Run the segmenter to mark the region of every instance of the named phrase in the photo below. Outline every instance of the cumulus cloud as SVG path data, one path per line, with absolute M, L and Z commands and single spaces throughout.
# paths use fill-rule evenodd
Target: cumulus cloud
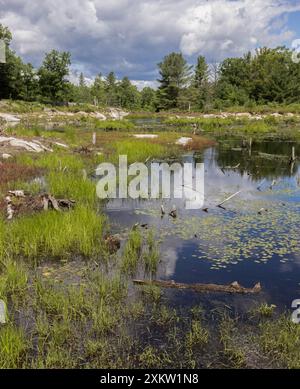
M 287 0 L 197 0 L 66 0 L 26 0 L 0 0 L 0 23 L 7 25 L 14 34 L 14 49 L 27 60 L 38 66 L 46 52 L 53 48 L 71 51 L 74 70 L 84 71 L 88 78 L 100 72 L 105 73 L 114 70 L 119 77 L 126 75 L 135 80 L 153 80 L 157 77 L 156 65 L 164 55 L 173 50 L 183 52 L 191 63 L 198 54 L 206 55 L 208 60 L 219 61 L 226 56 L 236 56 L 262 45 L 273 46 L 290 42 L 295 34 L 288 27 L 287 15 L 300 10 L 299 1 Z

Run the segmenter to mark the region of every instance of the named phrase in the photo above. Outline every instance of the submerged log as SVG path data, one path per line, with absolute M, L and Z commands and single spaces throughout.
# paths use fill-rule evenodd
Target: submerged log
M 211 284 L 191 284 L 177 283 L 173 281 L 159 281 L 137 280 L 133 280 L 134 284 L 141 285 L 152 285 L 160 287 L 168 288 L 183 289 L 190 289 L 196 292 L 216 292 L 227 293 L 250 294 L 255 294 L 261 292 L 262 288 L 260 283 L 255 284 L 253 288 L 246 288 L 240 285 L 236 281 L 231 284 L 227 285 Z

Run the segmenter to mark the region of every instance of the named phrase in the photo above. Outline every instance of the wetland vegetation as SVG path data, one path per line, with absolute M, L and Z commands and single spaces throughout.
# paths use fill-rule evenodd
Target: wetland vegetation
M 42 121 L 30 126 L 25 118 L 18 126 L 5 128 L 4 134 L 18 138 L 38 140 L 52 148 L 53 152 L 33 153 L 10 149 L 12 157 L 1 162 L 0 187 L 1 194 L 0 247 L 1 266 L 0 296 L 7 306 L 7 322 L 0 330 L 0 368 L 154 368 L 281 367 L 292 368 L 299 367 L 299 327 L 290 320 L 289 304 L 298 294 L 297 272 L 293 276 L 300 250 L 298 238 L 299 223 L 299 169 L 297 161 L 291 169 L 289 160 L 293 144 L 299 156 L 298 123 L 267 119 L 254 123 L 249 119 L 157 119 L 154 126 L 151 118 L 142 125 L 134 119 L 95 127 L 93 119 L 74 124 L 72 117 L 69 122 L 62 121 L 58 127 L 47 129 Z M 177 220 L 160 216 L 160 202 L 126 202 L 123 206 L 97 199 L 93 171 L 101 161 L 115 162 L 119 154 L 127 154 L 129 162 L 191 158 L 205 162 L 208 177 L 207 212 L 200 211 L 189 213 L 179 205 Z M 193 292 L 162 289 L 155 286 L 139 286 L 132 283 L 134 278 L 149 279 L 172 279 L 189 283 L 198 282 L 230 283 L 236 280 L 251 288 L 256 281 L 262 282 L 263 292 L 254 297 L 210 293 L 202 295 Z M 15 198 L 13 205 L 16 210 L 13 220 L 7 222 L 5 198 L 7 190 L 22 190 L 33 196 L 50 193 L 57 198 L 72 198 L 75 202 L 75 208 L 62 212 L 54 210 L 38 212 L 32 208 L 21 207 Z M 243 188 L 243 195 L 231 200 L 226 211 L 215 207 L 221 198 L 226 198 L 236 187 Z M 106 239 L 110 236 L 120 239 L 120 248 L 111 251 Z M 192 146 L 186 148 L 175 143 L 182 136 L 191 137 Z M 137 139 L 136 134 L 156 134 L 157 138 Z M 280 276 L 280 271 L 286 266 L 287 278 Z M 272 132 L 263 130 L 272 122 Z M 220 174 L 224 177 L 221 183 L 216 180 Z M 96 143 L 91 142 L 96 131 Z M 199 125 L 195 134 L 193 124 Z M 262 190 L 257 189 L 263 179 Z M 249 146 L 249 135 L 253 140 Z M 258 128 L 252 132 L 248 128 Z
M 47 54 L 39 70 L 24 62 L 10 48 L 12 36 L 9 30 L 0 24 L 0 38 L 5 41 L 8 65 L 0 63 L 0 288 L 0 298 L 7 305 L 5 323 L 0 323 L 0 368 L 300 368 L 300 326 L 291 320 L 291 302 L 300 296 L 299 272 L 300 254 L 299 232 L 300 222 L 300 137 L 299 66 L 291 60 L 291 51 L 284 48 L 269 49 L 263 48 L 239 58 L 225 59 L 216 70 L 218 78 L 212 79 L 211 69 L 201 55 L 192 70 L 181 53 L 170 53 L 158 65 L 160 77 L 158 90 L 147 87 L 140 91 L 125 77 L 119 81 L 112 71 L 104 77 L 100 74 L 88 86 L 82 73 L 77 86 L 68 80 L 71 57 L 69 53 L 54 50 Z M 184 162 L 205 163 L 205 203 L 203 209 L 187 210 L 181 200 L 98 199 L 96 167 L 104 161 L 118 165 L 119 155 L 127 155 L 128 163 Z M 260 282 L 262 290 L 256 294 L 197 293 L 188 289 L 160 288 L 152 280 L 188 284 L 205 283 L 232 286 L 235 281 L 247 289 Z M 136 280 L 146 280 L 149 284 L 144 285 Z

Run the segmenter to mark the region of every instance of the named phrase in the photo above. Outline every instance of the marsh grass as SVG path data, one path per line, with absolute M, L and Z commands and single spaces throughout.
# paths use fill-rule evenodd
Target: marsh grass
M 200 321 L 193 320 L 191 324 L 191 329 L 189 333 L 187 334 L 186 341 L 187 345 L 189 348 L 200 347 L 207 344 L 208 343 L 209 335 L 208 331 L 204 328 Z
M 276 308 L 276 305 L 273 304 L 269 305 L 266 303 L 264 303 L 260 305 L 260 306 L 253 310 L 253 314 L 256 315 L 260 316 L 262 318 L 268 318 L 272 317 Z
M 256 339 L 261 346 L 264 353 L 266 353 L 275 366 L 284 367 L 292 369 L 300 369 L 300 328 L 299 324 L 296 324 L 291 321 L 290 315 L 283 315 L 276 320 L 270 320 L 260 323 L 260 334 Z
M 164 145 L 153 142 L 143 139 L 127 139 L 129 140 L 117 141 L 114 146 L 115 148 L 115 155 L 117 159 L 119 155 L 127 155 L 128 163 L 141 162 L 145 162 L 149 158 L 161 158 L 166 157 L 172 155 L 172 149 L 171 149 Z
M 130 131 L 135 129 L 135 124 L 130 121 L 126 120 L 123 119 L 122 121 L 118 120 L 112 120 L 98 121 L 100 120 L 95 121 L 95 129 L 99 130 L 114 131 Z
M 168 307 L 164 305 L 160 306 L 159 304 L 158 306 L 154 306 L 153 317 L 155 324 L 162 328 L 166 328 L 179 322 L 179 319 L 177 315 L 177 311 Z
M 21 218 L 13 221 L 7 228 L 5 236 L 5 245 L 9 253 L 13 256 L 22 256 L 26 258 L 53 257 L 68 257 L 75 252 L 87 256 L 92 256 L 101 251 L 102 246 L 101 244 L 103 231 L 105 224 L 105 217 L 100 215 L 96 215 L 93 209 L 80 205 L 78 205 L 75 209 L 68 212 L 58 214 L 57 212 L 51 211 Z
M 39 155 L 34 156 L 27 154 L 22 154 L 17 157 L 18 162 L 23 165 L 30 166 L 38 168 L 46 169 L 50 171 L 69 171 L 74 172 L 79 171 L 84 168 L 84 164 L 83 160 L 79 157 L 73 154 L 66 153 L 60 152 L 54 153 L 46 153 Z
M 126 272 L 127 273 L 134 274 L 137 270 L 138 264 L 141 257 L 142 251 L 142 245 L 143 241 L 142 236 L 139 230 L 132 230 L 129 235 L 128 240 L 125 246 L 123 256 L 121 267 L 122 271 Z
M 230 366 L 236 368 L 240 368 L 245 367 L 246 363 L 246 359 L 245 352 L 236 344 L 235 340 L 235 336 L 237 332 L 235 325 L 234 320 L 229 317 L 226 314 L 221 321 L 219 327 L 219 331 L 220 341 L 223 346 L 223 351 L 226 362 Z
M 158 287 L 154 285 L 146 285 L 142 287 L 141 286 L 140 292 L 145 301 L 151 301 L 149 302 L 157 303 L 161 300 L 162 294 L 161 288 Z
M 62 198 L 71 199 L 76 201 L 76 206 L 78 204 L 94 206 L 96 205 L 97 198 L 96 189 L 95 183 L 88 179 L 84 179 L 83 175 L 71 173 L 54 172 L 50 172 L 46 178 L 49 191 L 53 195 L 58 198 Z
M 0 281 L 0 298 L 6 298 L 14 294 L 18 294 L 20 297 L 26 293 L 28 286 L 28 271 L 26 267 L 22 263 L 18 263 L 10 259 L 2 259 L 0 262 L 1 266 Z
M 24 335 L 23 331 L 11 324 L 4 325 L 6 326 L 1 326 L 0 331 L 0 369 L 10 369 L 20 367 L 22 364 L 22 359 L 27 348 L 27 342 Z
M 159 251 L 158 246 L 155 239 L 154 232 L 150 230 L 147 237 L 146 241 L 147 245 L 147 249 L 143 256 L 144 263 L 145 265 L 145 269 L 146 273 L 150 274 L 150 276 L 154 275 L 157 271 L 158 266 L 160 258 L 160 254 Z
M 158 349 L 153 346 L 149 345 L 144 350 L 140 355 L 139 357 L 139 361 L 141 365 L 142 368 L 154 369 L 161 368 L 166 365 L 165 364 L 165 363 L 168 358 L 167 353 L 163 353 Z
M 279 118 L 272 116 L 267 116 L 260 120 L 255 120 L 247 118 L 241 118 L 229 117 L 221 119 L 222 118 L 197 118 L 189 119 L 185 118 L 169 119 L 165 123 L 183 131 L 191 133 L 196 125 L 197 129 L 205 132 L 219 134 L 229 133 L 230 134 L 252 134 L 257 136 L 262 135 L 282 133 L 284 134 L 288 129 L 289 134 L 293 133 L 293 128 L 299 121 L 299 119 L 292 117 L 285 117 Z

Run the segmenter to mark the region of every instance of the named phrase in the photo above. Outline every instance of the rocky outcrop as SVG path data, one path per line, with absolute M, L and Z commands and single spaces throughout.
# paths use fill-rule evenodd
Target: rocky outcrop
M 39 153 L 43 152 L 48 151 L 52 152 L 52 150 L 43 145 L 38 141 L 36 140 L 32 141 L 28 141 L 12 137 L 0 136 L 0 144 L 10 147 L 14 148 L 25 149 L 26 151 Z
M 175 143 L 178 145 L 186 146 L 188 143 L 192 141 L 192 138 L 186 137 L 182 137 Z
M 125 112 L 120 109 L 116 108 L 110 108 L 110 117 L 113 119 L 117 120 L 121 120 L 125 117 L 129 115 L 129 113 Z
M 98 112 L 94 112 L 92 116 L 97 119 L 100 120 L 104 121 L 108 119 L 107 118 L 104 114 Z
M 16 123 L 20 122 L 20 119 L 17 117 L 10 114 L 4 113 L 0 113 L 0 118 L 4 120 L 6 122 L 12 123 Z

